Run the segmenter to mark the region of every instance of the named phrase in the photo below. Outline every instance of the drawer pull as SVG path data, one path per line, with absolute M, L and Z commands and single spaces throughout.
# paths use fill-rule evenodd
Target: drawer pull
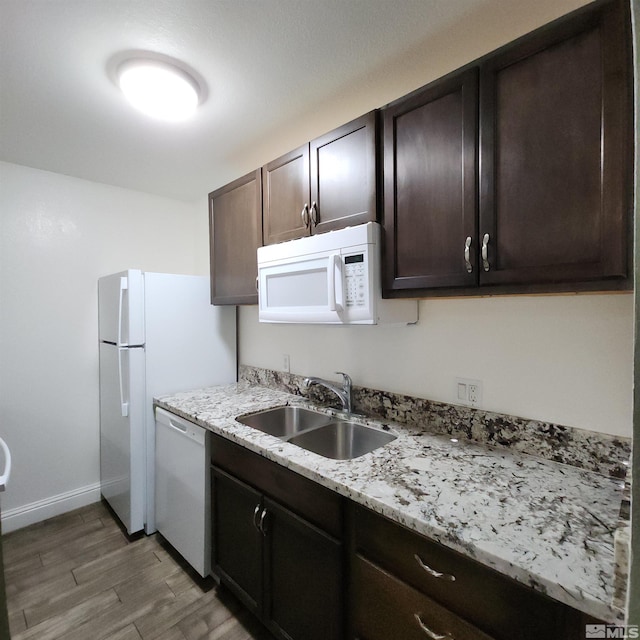
M 259 530 L 258 521 L 258 516 L 260 509 L 260 503 L 258 503 L 255 508 L 253 515 L 253 524 L 255 528 Z
M 439 572 L 426 565 L 418 555 L 419 554 L 414 554 L 414 557 L 421 568 L 431 576 L 440 579 L 448 581 L 454 581 L 456 580 L 455 576 L 451 574 L 447 574 Z
M 414 617 L 423 632 L 432 640 L 455 640 L 455 638 L 448 633 L 443 635 L 436 633 L 427 627 L 420 618 L 420 614 L 416 613 L 415 612 Z

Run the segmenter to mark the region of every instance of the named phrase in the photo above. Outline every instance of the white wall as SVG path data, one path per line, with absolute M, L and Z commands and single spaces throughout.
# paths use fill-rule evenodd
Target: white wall
M 202 257 L 195 258 L 196 205 L 0 162 L 0 434 L 12 448 L 13 468 L 8 490 L 2 496 L 3 517 L 14 514 L 2 528 L 8 530 L 13 519 L 23 525 L 30 516 L 51 515 L 85 500 L 98 499 L 99 455 L 97 312 L 97 277 L 127 268 L 180 273 L 201 273 Z

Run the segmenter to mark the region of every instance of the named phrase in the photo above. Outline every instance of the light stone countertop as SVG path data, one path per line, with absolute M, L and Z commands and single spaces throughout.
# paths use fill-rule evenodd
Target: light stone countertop
M 385 428 L 398 436 L 394 442 L 356 459 L 344 461 L 328 459 L 236 422 L 235 417 L 282 405 L 311 406 L 304 398 L 242 382 L 235 384 L 186 392 L 156 398 L 156 404 L 254 451 L 361 504 L 564 603 L 608 622 L 621 622 L 624 614 L 612 604 L 614 592 L 614 540 L 622 497 L 623 482 L 574 467 L 502 449 L 495 450 L 464 441 L 454 442 L 415 427 L 356 418 L 363 423 Z

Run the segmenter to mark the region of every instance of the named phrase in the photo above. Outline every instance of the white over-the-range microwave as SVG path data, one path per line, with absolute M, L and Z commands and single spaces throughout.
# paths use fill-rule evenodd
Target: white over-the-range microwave
M 354 324 L 408 324 L 418 322 L 418 309 L 416 300 L 393 300 L 381 299 L 381 227 L 376 223 L 370 222 L 365 224 L 258 248 L 259 322 L 275 323 Z

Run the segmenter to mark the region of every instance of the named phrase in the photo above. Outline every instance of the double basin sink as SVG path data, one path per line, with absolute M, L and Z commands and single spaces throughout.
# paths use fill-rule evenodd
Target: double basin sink
M 284 406 L 237 418 L 239 422 L 325 457 L 340 460 L 347 460 L 361 456 L 393 441 L 397 438 L 392 434 L 360 424 L 300 407 Z

